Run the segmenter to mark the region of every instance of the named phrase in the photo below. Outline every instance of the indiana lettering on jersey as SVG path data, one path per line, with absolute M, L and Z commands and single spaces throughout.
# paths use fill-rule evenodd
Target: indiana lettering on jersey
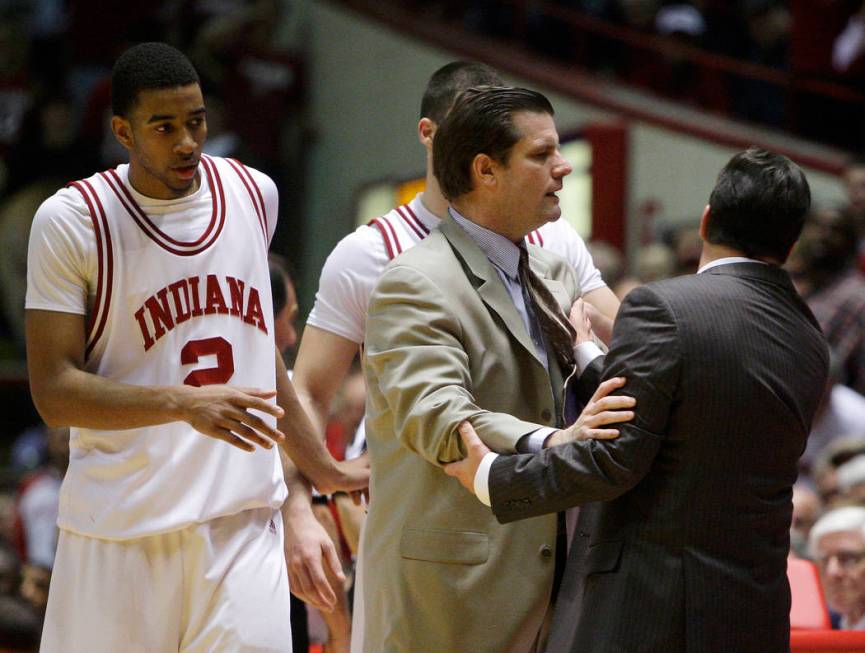
M 237 317 L 247 323 L 256 327 L 266 334 L 267 330 L 258 290 L 243 281 L 230 276 L 221 277 L 211 274 L 204 277 L 193 276 L 173 282 L 146 299 L 134 315 L 141 332 L 145 351 L 149 350 L 160 338 L 180 324 L 190 319 L 204 315 L 225 314 Z

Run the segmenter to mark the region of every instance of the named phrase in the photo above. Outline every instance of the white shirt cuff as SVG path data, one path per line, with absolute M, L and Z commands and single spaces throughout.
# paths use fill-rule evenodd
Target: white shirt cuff
M 577 367 L 578 374 L 582 374 L 589 364 L 598 357 L 604 355 L 601 350 L 592 340 L 578 344 L 574 349 L 574 355 Z
M 525 451 L 520 451 L 520 453 L 537 453 L 542 450 L 548 437 L 558 429 L 551 427 L 541 427 L 527 436 L 525 444 Z
M 474 490 L 477 497 L 484 505 L 491 506 L 491 502 L 489 494 L 489 475 L 491 466 L 498 454 L 490 452 L 485 455 L 476 471 L 474 482 Z

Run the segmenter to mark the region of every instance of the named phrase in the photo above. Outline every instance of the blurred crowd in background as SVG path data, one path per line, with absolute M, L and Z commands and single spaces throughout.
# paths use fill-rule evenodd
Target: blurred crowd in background
M 490 0 L 403 0 L 399 4 L 446 21 L 455 21 L 491 37 L 513 41 L 610 78 L 689 104 L 842 145 L 852 154 L 843 178 L 848 200 L 840 205 L 815 205 L 787 267 L 833 347 L 831 382 L 801 462 L 801 473 L 794 497 L 792 547 L 794 555 L 812 558 L 837 521 L 856 535 L 844 558 L 824 551 L 816 555 L 838 624 L 865 629 L 865 262 L 865 159 L 855 155 L 865 148 L 865 102 L 855 100 L 865 89 L 865 2 L 760 0 L 668 2 L 657 0 L 558 0 L 554 2 L 494 2 Z M 0 359 L 22 359 L 27 237 L 31 218 L 41 202 L 63 184 L 126 160 L 110 132 L 109 70 L 117 54 L 136 41 L 165 40 L 187 52 L 201 75 L 206 97 L 209 138 L 205 150 L 214 155 L 235 156 L 273 176 L 281 192 L 281 216 L 273 250 L 291 255 L 288 242 L 303 242 L 299 212 L 303 195 L 304 92 L 303 5 L 289 0 L 127 0 L 121 10 L 106 12 L 102 3 L 80 0 L 0 0 Z M 0 468 L 0 644 L 35 649 L 56 543 L 57 500 L 68 453 L 68 432 L 36 425 L 20 433 L 3 433 L 6 454 Z M 621 297 L 639 284 L 696 271 L 701 246 L 695 214 L 693 225 L 662 230 L 630 260 L 606 242 L 590 242 L 590 251 L 606 282 Z M 335 457 L 343 457 L 362 418 L 365 394 L 358 370 L 349 376 L 328 427 L 328 444 Z M 350 568 L 362 513 L 346 514 L 333 507 L 332 528 Z M 837 85 L 821 95 L 789 82 L 822 79 Z M 847 505 L 863 507 L 863 514 L 838 521 L 831 511 Z M 723 57 L 722 66 L 703 65 L 690 48 Z M 756 77 L 739 75 L 733 62 L 758 65 Z M 828 513 L 829 522 L 813 535 L 810 528 Z M 292 327 L 283 345 L 291 349 L 297 340 Z M 774 79 L 768 69 L 784 73 Z

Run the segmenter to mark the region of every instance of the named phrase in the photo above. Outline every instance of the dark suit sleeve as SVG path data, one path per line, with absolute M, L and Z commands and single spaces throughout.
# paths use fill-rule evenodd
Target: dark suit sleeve
M 603 379 L 624 375 L 628 383 L 618 393 L 634 396 L 637 400 L 635 420 L 619 425 L 620 435 L 616 440 L 574 442 L 547 449 L 532 455 L 500 455 L 490 469 L 489 488 L 493 511 L 502 523 L 562 510 L 575 505 L 612 499 L 636 485 L 649 470 L 661 445 L 672 405 L 678 394 L 681 358 L 674 315 L 665 302 L 649 287 L 640 287 L 631 292 L 623 302 L 616 321 L 610 351 L 606 357 Z

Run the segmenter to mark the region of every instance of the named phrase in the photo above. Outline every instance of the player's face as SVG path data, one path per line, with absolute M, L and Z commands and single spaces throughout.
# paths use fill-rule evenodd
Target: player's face
M 559 139 L 551 114 L 522 111 L 514 114 L 513 119 L 514 126 L 522 136 L 511 149 L 506 166 L 501 169 L 499 191 L 500 211 L 509 217 L 509 222 L 519 225 L 526 234 L 544 224 L 558 219 L 562 215 L 557 194 L 563 188 L 563 178 L 572 172 L 571 164 L 563 158 L 559 150 Z
M 199 84 L 185 86 L 165 89 L 146 90 L 139 93 L 137 100 L 126 121 L 128 128 L 128 139 L 125 143 L 121 133 L 117 135 L 121 142 L 130 151 L 130 179 L 136 190 L 146 196 L 161 199 L 171 199 L 185 196 L 198 189 L 199 179 L 198 166 L 207 131 L 204 102 Z

